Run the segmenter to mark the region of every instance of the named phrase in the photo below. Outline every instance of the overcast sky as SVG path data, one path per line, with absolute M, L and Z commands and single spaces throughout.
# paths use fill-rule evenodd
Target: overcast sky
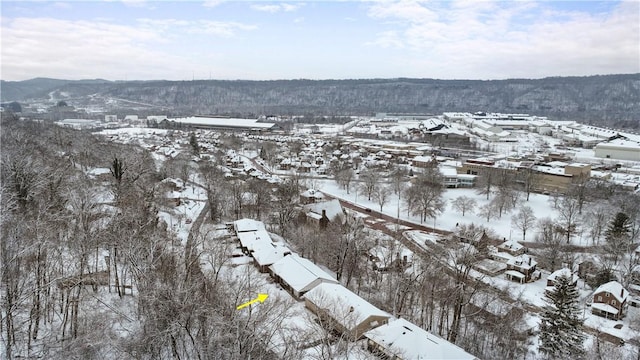
M 640 1 L 596 1 L 334 1 L 276 2 L 254 1 L 193 1 L 183 2 L 151 1 L 121 1 L 13 2 L 2 0 L 1 5 L 1 80 L 22 80 L 38 77 L 69 79 L 147 80 L 152 79 L 184 80 L 199 79 L 338 79 L 411 77 L 415 78 L 474 79 L 538 78 L 549 76 L 588 75 L 640 72 Z

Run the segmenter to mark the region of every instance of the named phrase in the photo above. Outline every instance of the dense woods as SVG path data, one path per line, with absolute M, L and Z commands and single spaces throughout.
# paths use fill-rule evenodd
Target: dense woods
M 571 120 L 623 128 L 637 128 L 640 109 L 640 74 L 578 77 L 557 77 L 532 80 L 520 79 L 482 81 L 474 80 L 390 79 L 337 80 L 224 81 L 214 80 L 179 81 L 144 81 L 112 82 L 100 80 L 70 81 L 46 79 L 37 79 L 20 82 L 2 82 L 2 101 L 37 99 L 49 99 L 49 93 L 55 98 L 72 99 L 73 106 L 104 105 L 107 99 L 122 99 L 133 102 L 131 106 L 145 104 L 160 111 L 182 114 L 232 114 L 250 116 L 273 114 L 292 115 L 368 115 L 377 112 L 425 113 L 438 114 L 447 111 L 491 111 L 511 113 L 527 113 L 562 120 Z

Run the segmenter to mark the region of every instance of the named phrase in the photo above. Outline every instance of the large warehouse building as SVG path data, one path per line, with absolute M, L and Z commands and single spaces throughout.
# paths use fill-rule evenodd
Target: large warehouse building
M 263 131 L 270 130 L 274 127 L 274 123 L 259 122 L 255 119 L 228 118 L 218 117 L 209 117 L 193 116 L 183 118 L 167 119 L 168 122 L 179 123 L 191 128 L 204 129 L 212 129 L 238 131 Z
M 595 156 L 599 158 L 615 159 L 619 160 L 640 161 L 640 143 L 635 141 L 620 139 L 616 139 L 611 141 L 600 143 L 595 146 Z

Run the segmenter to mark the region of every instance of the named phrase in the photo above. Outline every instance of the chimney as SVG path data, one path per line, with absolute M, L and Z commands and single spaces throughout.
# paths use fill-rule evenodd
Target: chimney
M 326 215 L 326 211 L 324 208 L 322 211 L 322 217 L 326 217 L 324 218 L 328 217 Z
M 624 288 L 621 288 L 621 294 L 620 295 L 622 299 L 624 296 Z
M 532 260 L 530 256 L 529 259 L 529 265 L 531 265 Z

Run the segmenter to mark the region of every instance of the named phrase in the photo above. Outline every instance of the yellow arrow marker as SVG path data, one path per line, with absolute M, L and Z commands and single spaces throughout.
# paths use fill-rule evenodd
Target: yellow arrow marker
M 268 294 L 258 294 L 258 297 L 254 299 L 242 304 L 238 306 L 237 305 L 237 310 L 239 310 L 252 304 L 256 302 L 258 302 L 262 303 L 268 298 Z

